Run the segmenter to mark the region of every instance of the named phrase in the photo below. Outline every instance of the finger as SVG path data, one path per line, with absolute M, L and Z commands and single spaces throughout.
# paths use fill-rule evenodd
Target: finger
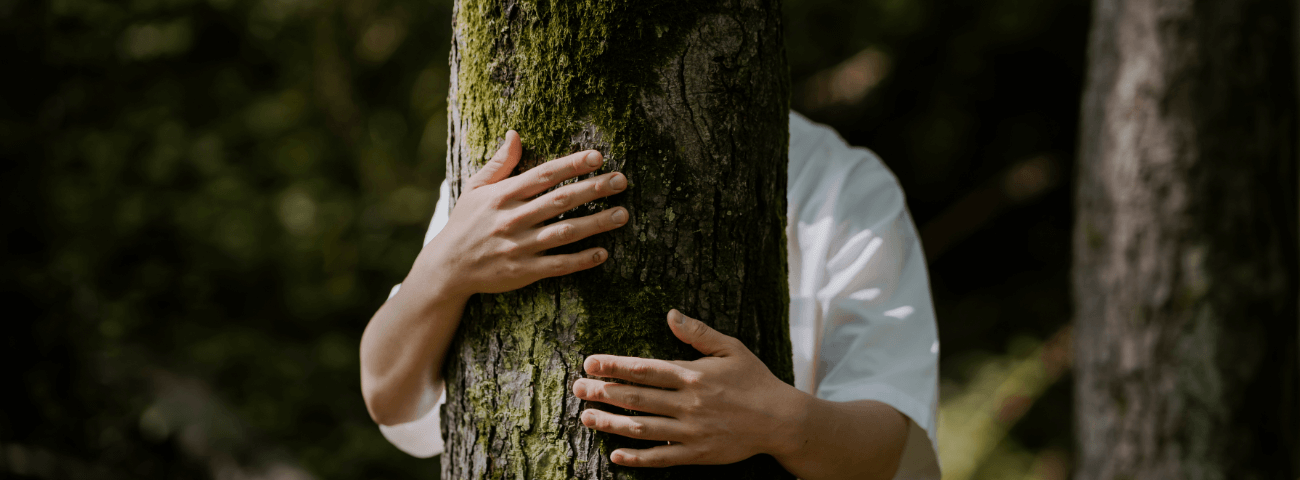
M 659 446 L 647 449 L 618 449 L 611 453 L 611 461 L 616 464 L 631 467 L 650 467 L 657 468 L 697 463 L 698 454 L 689 445 L 675 444 Z
M 537 239 L 537 251 L 545 250 L 561 246 L 587 237 L 623 226 L 627 222 L 628 216 L 626 209 L 620 207 L 578 218 L 565 220 L 548 226 L 540 230 Z
M 685 378 L 689 372 L 682 367 L 662 360 L 606 355 L 591 355 L 584 362 L 584 369 L 588 375 L 609 378 L 616 378 L 643 385 L 665 388 L 680 388 L 686 383 Z
M 603 158 L 598 151 L 588 150 L 557 159 L 551 160 L 510 179 L 503 183 L 510 197 L 518 199 L 528 198 L 538 194 L 565 180 L 597 170 L 603 163 Z
M 608 256 L 607 250 L 599 247 L 594 247 L 577 253 L 549 255 L 537 257 L 533 262 L 532 267 L 539 278 L 555 277 L 569 274 L 594 267 L 604 262 Z
M 678 413 L 680 409 L 675 407 L 670 397 L 674 392 L 652 388 L 606 382 L 592 379 L 579 379 L 574 382 L 573 391 L 575 396 L 583 400 L 603 403 L 631 410 L 653 414 L 673 416 Z
M 599 431 L 636 439 L 666 441 L 681 437 L 682 429 L 679 422 L 670 418 L 647 416 L 629 416 L 619 415 L 594 409 L 587 409 L 581 414 L 580 419 L 584 426 Z
M 727 356 L 734 353 L 735 349 L 741 346 L 739 341 L 734 338 L 721 333 L 700 321 L 686 316 L 674 308 L 668 314 L 668 321 L 670 328 L 678 339 L 690 345 L 705 355 L 714 356 Z
M 493 157 L 477 172 L 467 181 L 467 187 L 471 190 L 482 186 L 496 183 L 508 177 L 520 159 L 522 151 L 522 147 L 518 133 L 512 129 L 506 132 L 504 142 Z
M 528 225 L 534 225 L 596 199 L 616 194 L 623 191 L 627 185 L 626 177 L 622 173 L 613 172 L 561 187 L 527 203 L 523 208 L 520 218 L 521 222 Z

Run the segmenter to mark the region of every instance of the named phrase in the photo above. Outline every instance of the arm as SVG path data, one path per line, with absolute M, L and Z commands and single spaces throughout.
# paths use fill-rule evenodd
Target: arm
M 892 407 L 879 401 L 865 400 L 838 402 L 820 399 L 796 390 L 810 403 L 799 433 L 790 438 L 797 440 L 785 444 L 786 451 L 775 456 L 787 470 L 806 480 L 823 479 L 891 479 L 899 465 L 900 458 L 907 440 L 907 419 Z
M 534 199 L 537 195 L 563 181 L 597 170 L 604 163 L 598 151 L 585 151 L 551 161 L 520 175 L 507 178 L 523 153 L 518 134 L 511 130 L 498 153 L 464 184 L 464 190 L 442 231 L 424 247 L 399 291 L 375 313 L 363 333 L 360 350 L 362 392 L 369 414 L 378 424 L 391 425 L 412 421 L 432 409 L 438 397 L 442 364 L 468 298 L 476 293 L 495 293 L 517 289 L 545 277 L 560 276 L 599 265 L 607 259 L 607 251 L 598 247 L 572 254 L 544 255 L 544 251 L 622 226 L 627 220 L 627 210 L 620 208 L 545 225 L 545 221 L 579 205 L 623 191 L 628 182 L 620 172 L 608 173 L 567 185 Z
M 895 409 L 883 403 L 870 400 L 839 402 L 818 399 L 779 380 L 742 343 L 674 310 L 668 314 L 670 328 L 677 337 L 707 356 L 696 361 L 669 361 L 599 355 L 589 357 L 583 367 L 589 375 L 624 380 L 657 388 L 611 383 L 593 379 L 579 379 L 572 388 L 579 398 L 660 415 L 631 417 L 590 409 L 583 412 L 580 420 L 589 428 L 633 438 L 671 442 L 648 449 L 618 449 L 610 455 L 615 464 L 638 467 L 659 467 L 687 464 L 730 464 L 760 453 L 773 455 L 788 471 L 805 480 L 834 479 L 889 479 L 895 474 L 907 437 L 907 419 Z

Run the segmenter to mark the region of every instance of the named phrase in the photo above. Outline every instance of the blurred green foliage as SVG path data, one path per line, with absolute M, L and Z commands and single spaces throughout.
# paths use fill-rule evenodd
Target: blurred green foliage
M 206 469 L 214 456 L 231 454 L 256 464 L 287 459 L 321 476 L 344 478 L 433 472 L 436 465 L 412 461 L 386 443 L 366 414 L 358 388 L 358 339 L 366 319 L 414 258 L 443 174 L 449 2 L 377 1 L 59 0 L 7 3 L 0 15 L 9 50 L 0 143 L 4 147 L 7 206 L 19 210 L 6 227 L 5 295 L 29 312 L 6 342 L 27 395 L 5 411 L 2 441 L 38 445 L 67 457 L 91 460 L 118 474 L 154 476 L 168 470 L 142 469 L 157 452 L 178 452 Z M 165 412 L 153 420 L 152 437 L 141 432 L 143 414 L 171 389 L 163 375 L 198 379 L 242 426 L 229 433 L 231 445 L 211 448 L 184 444 L 184 412 Z M 196 442 L 213 444 L 222 434 L 208 431 Z
M 444 172 L 450 0 L 0 0 L 0 34 L 6 51 L 0 83 L 0 172 L 6 209 L 0 295 L 8 312 L 2 357 L 10 374 L 0 430 L 0 476 L 40 478 L 123 477 L 431 478 L 438 464 L 408 457 L 387 444 L 367 416 L 358 388 L 358 342 L 366 321 L 414 260 Z M 1085 1 L 790 0 L 784 8 L 796 108 L 835 127 L 852 143 L 873 147 L 899 175 L 919 225 L 925 225 L 1024 158 L 1046 155 L 1061 172 L 1070 172 L 1087 10 Z M 945 390 L 961 391 L 983 363 L 1006 360 L 1014 334 L 1041 341 L 1066 322 L 1069 212 L 1067 182 L 1055 182 L 1031 201 L 995 212 L 987 223 L 967 233 L 932 271 L 944 345 Z M 1060 457 L 1069 444 L 1068 387 L 1052 386 L 1007 440 Z

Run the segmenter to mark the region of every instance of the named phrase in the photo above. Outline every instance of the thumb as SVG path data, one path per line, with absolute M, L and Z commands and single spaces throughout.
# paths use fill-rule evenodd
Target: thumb
M 502 145 L 492 158 L 477 172 L 468 180 L 468 186 L 470 190 L 487 185 L 496 183 L 507 177 L 517 164 L 522 154 L 522 147 L 518 133 L 514 130 L 508 130 Z
M 701 321 L 688 317 L 674 308 L 668 314 L 668 321 L 670 328 L 678 339 L 690 345 L 705 355 L 714 356 L 730 356 L 738 340 L 717 331 Z

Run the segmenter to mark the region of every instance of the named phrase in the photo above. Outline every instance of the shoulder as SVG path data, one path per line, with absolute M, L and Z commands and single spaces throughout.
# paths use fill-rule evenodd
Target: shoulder
M 851 146 L 831 127 L 813 122 L 795 112 L 790 112 L 790 140 L 787 196 L 791 215 L 806 219 L 831 216 L 865 229 L 874 221 L 895 218 L 905 210 L 905 198 L 896 177 L 874 152 L 866 148 Z

